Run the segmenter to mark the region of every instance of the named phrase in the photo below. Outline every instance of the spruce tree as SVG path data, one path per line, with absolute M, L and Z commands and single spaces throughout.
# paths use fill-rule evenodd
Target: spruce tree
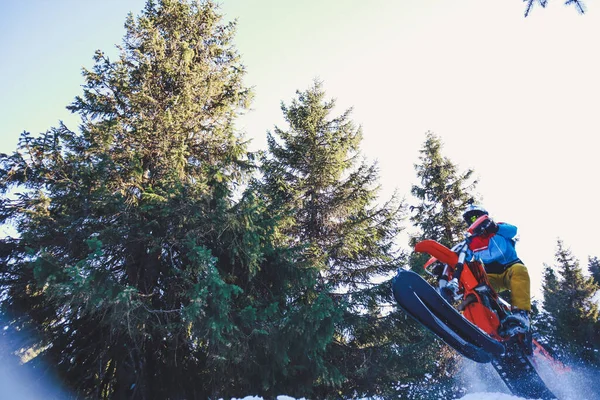
M 462 213 L 466 207 L 476 197 L 473 193 L 478 182 L 472 178 L 473 170 L 459 172 L 458 167 L 448 158 L 442 155 L 443 144 L 440 138 L 432 132 L 426 132 L 426 139 L 420 151 L 419 162 L 415 167 L 419 184 L 412 186 L 411 192 L 418 203 L 411 206 L 411 221 L 418 230 L 417 235 L 410 240 L 411 247 L 419 241 L 425 239 L 430 239 L 438 241 L 448 247 L 463 239 L 462 235 L 466 229 L 462 216 Z
M 590 272 L 591 276 L 596 284 L 600 286 L 600 260 L 596 257 L 589 257 L 588 260 L 588 271 Z
M 330 340 L 319 354 L 329 371 L 328 376 L 313 381 L 316 398 L 394 393 L 398 381 L 418 378 L 411 371 L 412 365 L 421 365 L 423 361 L 414 351 L 413 342 L 421 340 L 419 331 L 413 322 L 391 307 L 392 302 L 390 280 L 395 269 L 406 262 L 405 255 L 397 249 L 395 244 L 404 212 L 404 204 L 393 198 L 381 205 L 377 205 L 378 177 L 376 165 L 367 163 L 360 155 L 361 130 L 350 119 L 350 109 L 334 117 L 335 102 L 326 100 L 322 84 L 316 81 L 308 90 L 297 93 L 290 105 L 281 104 L 288 129 L 278 128 L 268 135 L 268 152 L 263 156 L 261 189 L 271 214 L 278 217 L 277 230 L 280 242 L 291 249 L 296 249 L 297 267 L 310 271 L 313 286 L 300 291 L 291 286 L 289 301 L 293 304 L 310 302 L 317 298 L 328 299 L 326 312 L 338 315 Z M 311 320 L 323 319 L 323 307 L 315 308 Z
M 469 202 L 475 198 L 473 192 L 478 182 L 472 178 L 473 171 L 459 172 L 457 165 L 442 154 L 443 144 L 440 138 L 432 132 L 426 132 L 423 146 L 420 150 L 419 163 L 414 165 L 419 184 L 412 186 L 411 192 L 416 203 L 410 206 L 411 213 L 410 219 L 416 229 L 409 241 L 410 248 L 414 248 L 415 244 L 422 240 L 431 239 L 450 247 L 462 240 L 466 227 L 462 218 L 462 213 Z M 439 367 L 435 373 L 437 379 L 442 381 L 442 390 L 453 383 L 447 377 L 452 376 L 456 369 L 458 358 L 455 352 L 443 343 L 429 339 L 423 343 L 421 352 L 425 358 L 438 359 Z M 430 256 L 425 254 L 412 253 L 410 259 L 410 267 L 419 274 L 424 274 L 423 265 Z M 436 284 L 435 280 L 428 278 L 432 284 Z
M 527 17 L 531 11 L 534 5 L 538 3 L 543 8 L 545 8 L 549 0 L 522 0 L 527 3 L 525 14 L 525 17 Z M 565 0 L 565 5 L 573 5 L 579 14 L 584 14 L 586 8 L 584 2 L 581 0 Z
M 559 239 L 557 245 L 555 270 L 559 271 L 559 279 L 555 279 L 555 274 L 548 268 L 546 268 L 544 290 L 544 309 L 554 317 L 555 339 L 558 345 L 564 349 L 563 354 L 588 362 L 599 363 L 594 347 L 595 330 L 599 314 L 598 305 L 591 299 L 598 289 L 592 278 L 584 277 L 578 261 Z
M 588 257 L 588 269 L 595 284 L 598 289 L 600 289 L 600 260 L 596 257 Z M 595 349 L 598 349 L 598 352 L 600 352 L 600 318 L 595 322 L 594 334 L 592 339 Z M 599 295 L 600 291 L 597 291 L 593 298 L 597 300 Z M 600 365 L 600 356 L 598 356 L 599 360 Z
M 532 314 L 532 324 L 535 328 L 534 331 L 538 333 L 539 337 L 537 339 L 549 349 L 553 351 L 561 350 L 560 341 L 557 336 L 557 331 L 556 316 L 561 306 L 560 299 L 560 284 L 554 268 L 549 265 L 545 265 L 543 275 L 542 291 L 543 297 L 543 309 L 537 314 Z
M 83 92 L 68 108 L 82 118 L 77 132 L 62 124 L 36 137 L 24 132 L 15 153 L 0 157 L 1 223 L 13 223 L 18 234 L 2 241 L 0 283 L 2 311 L 9 319 L 5 335 L 18 331 L 32 334 L 22 345 L 38 353 L 32 362 L 53 366 L 74 392 L 87 398 L 204 398 L 230 394 L 242 395 L 253 384 L 244 373 L 231 373 L 244 366 L 250 347 L 247 338 L 268 311 L 251 312 L 251 297 L 240 297 L 242 286 L 257 268 L 262 244 L 256 238 L 263 228 L 254 224 L 256 203 L 248 199 L 235 205 L 234 191 L 247 175 L 246 149 L 232 122 L 247 107 L 251 93 L 241 82 L 245 71 L 231 42 L 235 24 L 223 24 L 214 2 L 191 3 L 186 0 L 149 1 L 139 17 L 128 16 L 125 25 L 126 33 L 116 61 L 97 50 L 93 69 L 83 71 Z

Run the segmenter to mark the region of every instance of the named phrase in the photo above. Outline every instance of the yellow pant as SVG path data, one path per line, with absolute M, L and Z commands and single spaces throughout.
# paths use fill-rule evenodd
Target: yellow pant
M 511 290 L 511 302 L 513 307 L 524 310 L 529 311 L 531 310 L 530 288 L 530 279 L 527 268 L 522 264 L 516 263 L 500 274 L 488 274 L 489 281 L 492 286 L 498 293 L 507 290 Z

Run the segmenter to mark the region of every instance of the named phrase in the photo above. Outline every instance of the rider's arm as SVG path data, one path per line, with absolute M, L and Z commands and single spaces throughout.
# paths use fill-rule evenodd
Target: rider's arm
M 502 222 L 498 224 L 498 229 L 497 234 L 506 238 L 511 239 L 515 237 L 517 233 L 517 227 L 511 224 L 510 224 Z

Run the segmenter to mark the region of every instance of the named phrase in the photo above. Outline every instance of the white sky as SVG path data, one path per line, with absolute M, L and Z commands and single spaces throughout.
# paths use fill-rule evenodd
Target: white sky
M 339 111 L 354 106 L 353 120 L 364 128 L 363 154 L 379 163 L 384 197 L 396 190 L 408 198 L 411 185 L 416 183 L 414 167 L 427 130 L 440 135 L 445 145 L 443 153 L 462 169 L 473 168 L 480 180 L 479 191 L 493 218 L 518 225 L 520 232 L 519 254 L 531 271 L 534 294 L 538 299 L 543 262 L 553 264 L 557 238 L 562 238 L 587 271 L 587 255 L 600 256 L 595 241 L 600 221 L 595 202 L 598 192 L 596 157 L 600 124 L 597 95 L 600 91 L 600 61 L 596 49 L 600 31 L 600 5 L 588 0 L 588 13 L 582 16 L 559 0 L 550 0 L 546 10 L 536 6 L 528 18 L 524 18 L 525 3 L 519 0 L 404 0 L 400 1 L 318 0 L 227 0 L 222 2 L 226 18 L 238 18 L 237 46 L 248 72 L 246 83 L 255 87 L 256 97 L 252 110 L 239 124 L 253 140 L 252 149 L 265 148 L 266 131 L 283 125 L 279 102 L 289 103 L 296 91 L 308 88 L 315 77 L 323 81 L 327 95 L 338 100 Z M 78 122 L 63 108 L 81 93 L 81 66 L 91 67 L 94 49 L 101 49 L 110 54 L 124 34 L 123 23 L 128 10 L 137 14 L 144 6 L 144 0 L 111 0 L 104 2 L 9 0 L 0 2 L 0 94 L 0 153 L 13 151 L 20 131 L 42 132 L 64 120 L 74 130 Z

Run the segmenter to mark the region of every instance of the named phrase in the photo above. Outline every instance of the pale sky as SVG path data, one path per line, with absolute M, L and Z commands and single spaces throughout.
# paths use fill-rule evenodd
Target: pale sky
M 379 164 L 384 197 L 396 190 L 410 201 L 410 185 L 417 183 L 414 168 L 428 129 L 436 133 L 444 142 L 443 153 L 463 170 L 473 168 L 480 181 L 478 190 L 493 218 L 519 226 L 518 252 L 530 271 L 534 296 L 539 299 L 543 263 L 553 264 L 557 238 L 561 238 L 587 270 L 587 256 L 600 256 L 595 240 L 600 222 L 595 199 L 599 195 L 596 160 L 600 121 L 597 110 L 600 91 L 600 59 L 597 55 L 597 41 L 600 36 L 600 4 L 588 0 L 587 14 L 581 15 L 561 0 L 549 0 L 546 10 L 536 6 L 527 19 L 523 16 L 526 4 L 519 0 L 360 0 L 222 0 L 226 19 L 238 18 L 237 48 L 247 69 L 246 83 L 255 87 L 256 97 L 250 113 L 238 122 L 255 149 L 265 149 L 266 132 L 277 125 L 285 129 L 279 102 L 289 103 L 297 90 L 306 90 L 315 78 L 322 80 L 329 97 L 336 99 L 340 111 L 353 106 L 352 119 L 364 129 L 363 155 Z M 65 108 L 81 90 L 81 67 L 93 67 L 92 56 L 96 48 L 115 55 L 114 45 L 121 42 L 126 12 L 140 13 L 145 0 L 108 0 L 101 2 L 70 0 L 1 0 L 0 5 L 0 152 L 13 152 L 20 131 L 42 132 L 63 120 L 74 130 L 79 122 Z

